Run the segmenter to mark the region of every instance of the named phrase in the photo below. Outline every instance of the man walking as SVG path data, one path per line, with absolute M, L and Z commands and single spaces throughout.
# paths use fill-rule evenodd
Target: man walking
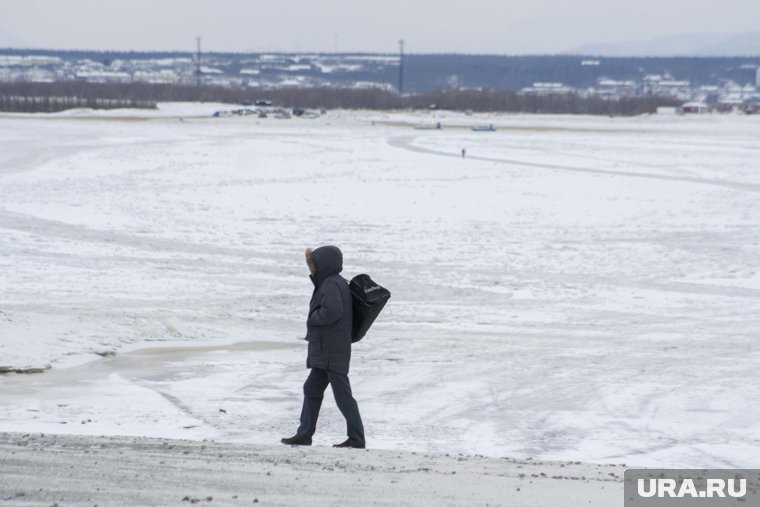
M 337 406 L 346 420 L 348 439 L 333 447 L 365 448 L 364 430 L 357 404 L 352 395 L 348 374 L 351 353 L 352 301 L 347 281 L 340 275 L 343 260 L 341 250 L 334 246 L 324 246 L 314 250 L 306 249 L 306 258 L 314 288 L 309 307 L 306 338 L 308 346 L 307 368 L 312 369 L 303 387 L 304 398 L 299 427 L 294 437 L 280 439 L 284 445 L 311 445 L 325 389 L 330 383 Z

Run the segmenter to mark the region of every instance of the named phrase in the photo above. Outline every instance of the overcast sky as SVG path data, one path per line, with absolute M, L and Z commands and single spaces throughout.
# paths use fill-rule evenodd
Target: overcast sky
M 384 0 L 369 2 L 358 0 L 270 0 L 266 2 L 249 0 L 0 0 L 0 40 L 14 40 L 36 48 L 146 50 L 194 50 L 196 36 L 202 36 L 204 51 L 344 51 L 396 52 L 399 39 L 404 38 L 409 52 L 450 52 L 516 54 L 562 52 L 588 43 L 636 40 L 682 33 L 740 33 L 759 30 L 760 0 L 471 0 L 447 2 L 443 0 Z

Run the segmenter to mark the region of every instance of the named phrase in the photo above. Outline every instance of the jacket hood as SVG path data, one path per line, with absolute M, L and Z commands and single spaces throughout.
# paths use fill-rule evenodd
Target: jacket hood
M 316 275 L 314 278 L 317 286 L 328 277 L 341 272 L 343 259 L 341 250 L 335 246 L 329 245 L 315 249 L 312 253 L 312 260 L 316 268 Z

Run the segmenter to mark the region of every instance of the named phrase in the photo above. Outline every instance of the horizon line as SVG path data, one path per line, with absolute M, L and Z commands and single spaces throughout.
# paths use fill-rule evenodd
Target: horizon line
M 760 59 L 760 54 L 754 55 L 731 54 L 719 55 L 690 55 L 686 54 L 654 55 L 643 54 L 619 55 L 567 52 L 509 53 L 471 52 L 442 51 L 444 52 L 405 52 L 403 56 L 483 56 L 512 58 L 517 57 L 571 57 L 621 59 L 633 59 L 650 58 L 655 59 L 678 58 L 704 59 L 721 58 L 743 58 Z M 381 56 L 399 56 L 399 52 L 363 51 L 351 51 L 317 50 L 313 51 L 279 50 L 210 50 L 201 52 L 205 55 L 260 55 L 265 54 L 288 55 L 333 55 L 337 56 L 356 55 Z M 49 47 L 45 48 L 29 47 L 0 47 L 0 52 L 8 51 L 17 52 L 98 53 L 178 54 L 195 56 L 197 50 L 159 49 L 144 50 L 130 49 L 117 49 L 57 48 Z

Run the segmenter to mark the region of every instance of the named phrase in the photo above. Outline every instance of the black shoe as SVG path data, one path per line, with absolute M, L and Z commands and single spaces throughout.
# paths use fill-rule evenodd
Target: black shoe
M 338 448 L 350 448 L 363 449 L 365 448 L 365 444 L 358 443 L 349 439 L 347 439 L 347 440 L 339 444 L 334 444 L 333 447 Z
M 312 445 L 312 439 L 307 437 L 296 435 L 289 438 L 282 438 L 281 441 L 282 444 L 294 446 L 308 446 Z

